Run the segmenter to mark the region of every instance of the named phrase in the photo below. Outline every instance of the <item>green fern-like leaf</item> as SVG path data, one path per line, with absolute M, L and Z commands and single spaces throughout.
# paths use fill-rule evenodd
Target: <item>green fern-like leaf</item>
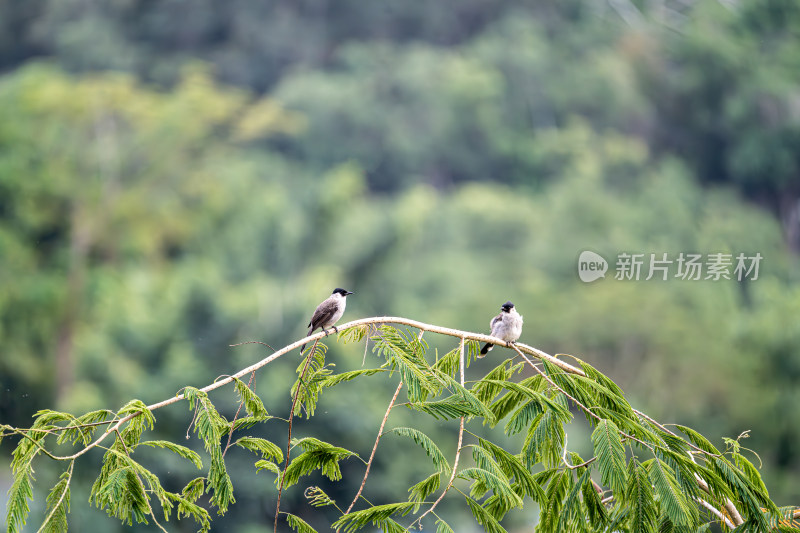
M 543 532 L 556 532 L 558 520 L 562 512 L 564 499 L 567 493 L 572 488 L 572 478 L 570 473 L 566 470 L 553 470 L 548 477 L 550 478 L 546 488 L 546 504 L 540 507 L 539 524 L 539 529 Z
M 124 523 L 132 525 L 134 521 L 146 524 L 149 507 L 143 485 L 139 481 L 133 469 L 127 465 L 115 470 L 109 474 L 104 484 L 95 492 L 95 500 L 100 508 L 106 509 L 109 514 L 118 518 Z
M 298 446 L 305 451 L 292 460 L 286 470 L 283 486 L 288 487 L 297 483 L 301 477 L 317 469 L 321 469 L 323 475 L 334 481 L 341 479 L 340 461 L 353 456 L 358 456 L 354 452 L 311 438 L 292 440 L 293 446 Z M 280 484 L 280 478 L 276 480 L 276 484 Z
M 541 460 L 545 468 L 551 468 L 560 464 L 565 442 L 565 433 L 562 421 L 554 410 L 547 410 L 530 424 L 522 453 L 528 467 Z
M 210 529 L 210 517 L 207 510 L 195 504 L 194 501 L 184 496 L 172 493 L 167 493 L 167 497 L 174 503 L 177 504 L 177 516 L 179 520 L 184 516 L 191 517 L 202 527 L 198 533 L 207 533 Z
M 246 383 L 237 378 L 233 378 L 236 390 L 240 398 L 240 400 L 244 405 L 245 409 L 249 416 L 258 419 L 266 419 L 268 413 L 261 399 L 254 391 L 250 389 Z
M 591 436 L 595 454 L 603 483 L 609 485 L 615 493 L 622 493 L 627 485 L 626 474 L 625 452 L 620 437 L 617 426 L 612 421 L 605 419 L 600 421 Z
M 457 347 L 438 359 L 432 367 L 436 370 L 450 376 L 454 376 L 458 373 L 460 364 L 460 348 Z
M 26 522 L 30 510 L 28 501 L 33 499 L 32 485 L 31 483 L 33 470 L 29 462 L 26 467 L 18 467 L 14 472 L 14 480 L 11 487 L 8 492 L 6 522 L 9 533 L 14 533 L 21 531 L 22 527 Z
M 224 514 L 227 510 L 230 504 L 235 503 L 235 499 L 233 493 L 233 484 L 227 471 L 222 453 L 218 446 L 211 451 L 211 464 L 207 480 L 206 492 L 211 494 L 211 503 L 216 506 L 220 515 Z
M 720 456 L 721 454 L 716 447 L 713 446 L 702 434 L 687 426 L 677 425 L 676 427 L 687 436 L 694 445 L 712 455 Z
M 68 527 L 67 518 L 70 507 L 70 483 L 74 461 L 72 460 L 67 471 L 60 476 L 59 480 L 47 496 L 47 516 L 46 520 L 38 531 L 45 533 L 59 533 L 66 532 Z
M 489 372 L 483 379 L 475 383 L 472 388 L 472 392 L 482 403 L 491 403 L 504 388 L 502 383 L 508 380 L 516 373 L 520 372 L 524 363 L 513 364 L 513 359 L 506 359 Z
M 134 447 L 138 442 L 143 432 L 147 429 L 153 430 L 155 422 L 155 418 L 152 413 L 142 401 L 134 399 L 129 402 L 118 411 L 117 415 L 120 419 L 133 414 L 133 417 L 121 433 L 123 440 L 127 446 Z
M 580 497 L 582 487 L 590 477 L 591 471 L 587 468 L 578 480 L 572 486 L 562 504 L 562 510 L 559 516 L 555 531 L 567 531 L 571 529 L 566 526 L 571 523 L 584 525 L 583 516 L 585 514 Z
M 199 454 L 188 448 L 170 441 L 160 440 L 153 441 L 143 441 L 138 444 L 153 447 L 157 447 L 167 449 L 180 456 L 191 461 L 199 470 L 203 468 L 202 461 Z
M 445 522 L 443 520 L 439 519 L 436 523 L 437 529 L 436 528 L 436 533 L 455 533 L 453 529 Z
M 451 398 L 456 398 L 458 402 L 469 405 L 471 410 L 479 416 L 483 417 L 489 424 L 494 424 L 494 416 L 491 410 L 471 392 L 450 376 L 439 372 L 434 371 L 435 377 L 449 390 L 454 394 Z
M 197 435 L 204 443 L 206 451 L 211 454 L 214 449 L 218 449 L 221 437 L 228 432 L 230 426 L 226 420 L 219 414 L 213 404 L 208 397 L 207 393 L 191 387 L 186 387 L 184 390 L 184 397 L 189 400 L 190 408 L 194 409 L 196 404 L 196 414 L 194 427 Z
M 628 483 L 624 498 L 630 507 L 630 525 L 632 533 L 654 533 L 658 515 L 652 488 L 646 469 L 635 460 L 629 462 L 628 475 Z
M 450 419 L 456 419 L 462 417 L 467 417 L 480 416 L 483 411 L 476 409 L 471 403 L 464 401 L 463 397 L 451 396 L 442 400 L 413 403 L 409 404 L 409 408 L 425 413 L 437 419 L 445 420 Z
M 308 419 L 314 415 L 319 396 L 328 378 L 332 373 L 333 365 L 325 365 L 325 361 L 323 353 L 319 350 L 313 353 L 310 352 L 306 357 L 309 361 L 309 364 L 301 363 L 298 368 L 298 379 L 292 387 L 290 393 L 293 398 L 297 394 L 297 401 L 294 407 L 294 416 L 300 416 L 304 410 Z M 300 375 L 305 368 L 306 370 L 305 375 Z
M 753 488 L 754 495 L 760 502 L 762 506 L 772 513 L 779 514 L 779 510 L 770 499 L 768 495 L 768 491 L 757 468 L 749 460 L 739 453 L 732 453 L 731 456 L 736 466 L 743 475 L 749 482 Z
M 605 387 L 619 397 L 623 397 L 624 393 L 620 387 L 615 382 L 593 367 L 580 359 L 579 364 L 589 378 Z
M 522 508 L 523 502 L 519 495 L 514 491 L 505 477 L 481 468 L 474 467 L 464 469 L 459 472 L 458 477 L 464 479 L 472 479 L 479 482 L 484 486 L 492 490 L 496 496 L 498 496 L 508 508 L 515 507 Z
M 278 465 L 273 462 L 268 460 L 263 459 L 255 462 L 255 465 L 257 469 L 257 473 L 262 470 L 266 470 L 273 473 L 279 475 L 281 474 L 281 470 Z
M 406 515 L 416 505 L 412 502 L 401 502 L 397 503 L 374 506 L 364 510 L 352 512 L 344 515 L 331 525 L 332 529 L 343 529 L 345 533 L 351 533 L 358 530 L 371 523 L 379 528 L 390 516 L 395 514 Z
M 424 501 L 431 494 L 439 488 L 441 480 L 441 472 L 437 472 L 409 488 L 409 501 L 419 504 Z M 418 506 L 414 510 L 416 513 Z
M 519 457 L 511 454 L 501 447 L 485 439 L 479 439 L 479 443 L 480 447 L 490 452 L 504 473 L 509 478 L 513 478 L 521 490 L 521 494 L 529 496 L 535 501 L 542 503 L 546 497 L 543 489 L 534 479 L 529 470 L 522 462 Z
M 529 391 L 538 393 L 543 391 L 545 382 L 541 375 L 537 375 L 525 379 L 508 387 L 504 385 L 510 381 L 503 382 L 503 387 L 509 391 L 491 404 L 490 409 L 494 415 L 495 421 L 499 421 L 515 410 L 524 402 L 528 401 L 530 397 Z M 521 388 L 514 391 L 515 386 Z
M 649 478 L 659 499 L 659 504 L 662 510 L 674 525 L 681 526 L 693 526 L 697 520 L 697 509 L 686 498 L 685 493 L 681 491 L 672 469 L 664 462 L 657 457 L 648 462 Z
M 527 429 L 533 421 L 537 419 L 544 411 L 541 403 L 534 400 L 529 400 L 515 411 L 507 423 L 504 430 L 507 435 L 515 435 Z
M 472 513 L 477 522 L 482 526 L 487 533 L 508 533 L 493 516 L 476 501 L 468 496 L 464 496 Z
M 95 431 L 100 425 L 90 425 L 106 421 L 109 417 L 113 416 L 114 412 L 107 410 L 96 410 L 85 414 L 72 420 L 66 427 L 57 440 L 59 444 L 66 442 L 70 442 L 74 445 L 79 439 L 84 446 L 89 444 Z
M 581 488 L 584 504 L 590 524 L 596 529 L 600 529 L 608 523 L 609 518 L 606 508 L 602 503 L 600 495 L 595 488 L 590 476 L 582 482 Z
M 423 341 L 419 341 L 416 336 L 410 333 L 404 333 L 388 325 L 384 325 L 379 328 L 379 334 L 373 337 L 375 341 L 375 349 L 380 354 L 385 357 L 391 369 L 399 372 L 407 388 L 408 399 L 412 402 L 422 402 L 430 395 L 435 395 L 440 387 L 431 379 L 434 372 L 423 356 L 427 346 Z
M 401 436 L 409 437 L 424 450 L 426 454 L 430 457 L 439 472 L 449 472 L 450 468 L 449 464 L 441 451 L 431 438 L 420 431 L 413 428 L 405 427 L 397 427 L 390 431 Z
M 184 488 L 181 493 L 184 498 L 191 502 L 195 502 L 205 491 L 204 489 L 205 485 L 205 477 L 198 477 L 189 482 Z
M 286 519 L 288 524 L 292 529 L 298 533 L 317 533 L 317 531 L 304 521 L 295 515 L 286 513 Z
M 344 382 L 349 381 L 362 376 L 370 376 L 378 373 L 387 372 L 388 370 L 384 368 L 376 368 L 372 369 L 363 369 L 336 374 L 328 376 L 322 384 L 323 387 L 327 388 L 332 387 Z
M 337 339 L 343 339 L 345 343 L 356 342 L 360 342 L 369 333 L 371 326 L 369 325 L 359 325 L 357 326 L 353 326 L 339 331 Z
M 250 437 L 243 437 L 234 442 L 234 445 L 241 447 L 260 454 L 266 459 L 273 459 L 278 462 L 283 461 L 283 452 L 279 446 L 268 440 L 260 438 Z

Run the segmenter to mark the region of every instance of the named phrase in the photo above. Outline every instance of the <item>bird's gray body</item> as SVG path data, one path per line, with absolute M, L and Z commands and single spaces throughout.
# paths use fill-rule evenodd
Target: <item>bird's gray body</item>
M 519 339 L 521 335 L 523 323 L 523 317 L 516 310 L 512 302 L 508 302 L 501 307 L 501 312 L 490 321 L 490 327 L 491 335 L 507 342 L 513 342 Z M 485 356 L 493 347 L 492 343 L 487 343 L 481 351 L 481 356 Z
M 307 335 L 311 335 L 313 331 L 319 328 L 327 332 L 327 328 L 334 327 L 336 323 L 342 316 L 346 308 L 346 296 L 353 293 L 337 287 L 329 297 L 317 306 L 308 325 L 309 329 Z M 300 349 L 302 353 L 305 347 L 305 343 Z
M 342 316 L 346 307 L 346 298 L 338 293 L 334 293 L 317 307 L 308 325 L 309 329 L 309 334 L 319 327 L 325 330 L 335 324 Z

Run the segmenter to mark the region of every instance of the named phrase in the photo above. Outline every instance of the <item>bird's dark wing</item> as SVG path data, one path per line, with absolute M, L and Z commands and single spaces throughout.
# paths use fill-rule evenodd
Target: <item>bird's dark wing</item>
M 502 311 L 501 313 L 491 319 L 490 324 L 490 331 L 493 330 L 496 324 L 502 321 Z
M 335 313 L 337 307 L 335 302 L 331 300 L 324 301 L 318 306 L 313 315 L 310 322 L 310 328 L 315 329 L 328 322 Z

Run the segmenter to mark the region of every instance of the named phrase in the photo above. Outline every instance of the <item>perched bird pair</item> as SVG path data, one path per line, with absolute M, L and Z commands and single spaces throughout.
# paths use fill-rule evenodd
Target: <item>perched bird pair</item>
M 346 307 L 346 297 L 354 293 L 341 288 L 335 288 L 331 296 L 318 305 L 308 325 L 309 329 L 307 336 L 320 327 L 327 335 L 327 328 L 332 327 L 338 333 L 335 324 L 342 316 Z M 507 342 L 514 342 L 520 338 L 524 318 L 517 311 L 513 303 L 508 301 L 501 306 L 501 312 L 490 321 L 491 335 Z M 478 357 L 482 358 L 493 348 L 493 344 L 487 342 L 483 347 Z M 301 353 L 306 345 L 300 347 Z

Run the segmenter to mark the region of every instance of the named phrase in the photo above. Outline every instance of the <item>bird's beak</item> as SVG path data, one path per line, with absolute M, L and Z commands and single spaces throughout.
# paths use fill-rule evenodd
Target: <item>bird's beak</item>
M 346 291 L 346 295 L 350 295 L 354 294 L 354 293 L 350 291 Z

